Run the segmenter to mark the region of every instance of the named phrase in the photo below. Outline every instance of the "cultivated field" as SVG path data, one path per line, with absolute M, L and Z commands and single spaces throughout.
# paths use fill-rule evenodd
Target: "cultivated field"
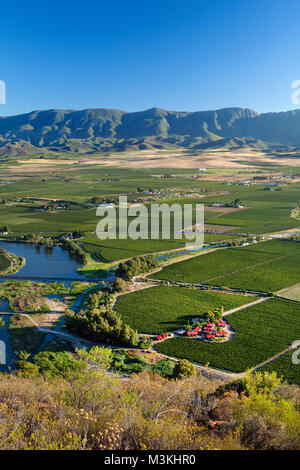
M 300 280 L 300 244 L 296 242 L 272 240 L 244 247 L 226 249 L 222 249 L 211 253 L 205 254 L 168 266 L 161 271 L 151 276 L 155 278 L 176 281 L 198 283 L 204 283 L 219 286 L 224 286 L 234 288 L 271 292 L 275 291 L 294 284 Z
M 270 372 L 275 371 L 279 377 L 281 377 L 286 381 L 292 384 L 296 384 L 300 386 L 300 369 L 299 364 L 293 364 L 292 357 L 295 352 L 296 351 L 292 351 L 285 354 L 279 358 L 272 362 L 262 367 L 260 371 L 266 371 Z M 299 357 L 300 359 L 300 354 Z
M 201 341 L 197 339 L 181 338 L 174 338 L 157 344 L 157 350 L 162 353 L 171 356 L 185 358 L 204 365 L 209 362 L 210 366 L 235 372 L 243 372 L 260 364 L 290 347 L 292 343 L 300 337 L 300 304 L 284 300 L 272 299 L 229 315 L 225 318 L 236 332 L 231 341 L 220 343 L 210 343 Z
M 176 287 L 158 286 L 123 295 L 119 299 L 116 309 L 121 315 L 125 322 L 141 333 L 157 333 L 170 332 L 187 324 L 192 318 L 201 317 L 205 312 L 223 305 L 225 311 L 248 303 L 254 300 L 253 297 L 195 290 L 191 289 Z

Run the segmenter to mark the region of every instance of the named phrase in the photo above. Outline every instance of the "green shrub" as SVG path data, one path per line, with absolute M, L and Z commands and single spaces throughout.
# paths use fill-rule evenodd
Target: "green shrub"
M 185 377 L 190 377 L 196 374 L 196 369 L 194 365 L 190 362 L 187 360 L 183 359 L 176 362 L 173 372 L 173 377 L 176 379 L 181 379 Z

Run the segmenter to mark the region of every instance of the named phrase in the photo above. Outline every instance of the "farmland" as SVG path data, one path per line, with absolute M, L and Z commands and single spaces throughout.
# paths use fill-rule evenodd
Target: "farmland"
M 94 197 L 101 197 L 105 199 L 116 199 L 120 195 L 127 195 L 129 201 L 152 202 L 158 203 L 165 202 L 169 204 L 201 203 L 205 204 L 206 242 L 222 241 L 237 237 L 239 233 L 266 233 L 300 227 L 300 220 L 290 217 L 299 199 L 299 188 L 297 183 L 284 183 L 284 171 L 297 174 L 297 169 L 260 168 L 254 169 L 208 170 L 204 175 L 193 169 L 147 168 L 120 168 L 97 165 L 82 157 L 60 159 L 50 158 L 40 160 L 25 157 L 22 162 L 17 159 L 1 163 L 0 202 L 0 224 L 7 224 L 11 231 L 11 237 L 25 234 L 38 233 L 45 235 L 55 236 L 76 230 L 84 231 L 85 235 L 80 242 L 89 254 L 101 253 L 102 261 L 113 262 L 143 253 L 165 251 L 183 247 L 184 240 L 109 240 L 102 241 L 96 238 L 95 231 L 99 219 L 96 215 L 96 208 L 88 208 L 87 201 Z M 255 184 L 248 186 L 233 184 L 234 179 L 259 176 L 267 177 L 275 173 L 283 183 L 276 191 L 266 191 L 262 185 Z M 59 199 L 67 201 L 70 206 L 67 211 L 44 212 L 38 208 L 43 200 Z M 236 198 L 242 202 L 244 209 L 220 208 L 216 211 L 211 205 L 216 203 L 231 204 Z M 34 198 L 29 204 L 27 198 Z M 228 178 L 230 186 L 224 181 Z
M 249 168 L 209 169 L 202 173 L 195 169 L 147 168 L 119 168 L 99 165 L 96 157 L 91 160 L 84 156 L 59 158 L 50 156 L 46 158 L 29 158 L 1 160 L 0 203 L 0 226 L 8 225 L 10 233 L 2 239 L 20 240 L 24 237 L 33 244 L 39 238 L 55 237 L 55 243 L 60 243 L 60 236 L 79 230 L 81 235 L 74 241 L 85 253 L 87 264 L 78 269 L 91 277 L 107 276 L 106 269 L 125 259 L 148 253 L 180 255 L 176 250 L 185 248 L 185 239 L 171 238 L 152 240 L 148 229 L 148 239 L 124 239 L 99 240 L 95 232 L 99 219 L 96 215 L 96 206 L 102 202 L 114 202 L 118 214 L 118 196 L 126 195 L 130 204 L 137 202 L 147 204 L 205 204 L 205 243 L 215 243 L 235 240 L 235 245 L 250 234 L 264 234 L 291 229 L 300 230 L 300 220 L 295 218 L 299 198 L 299 168 L 253 166 L 249 161 Z M 209 286 L 269 292 L 281 291 L 300 282 L 300 243 L 274 240 L 242 247 L 218 248 L 214 251 L 195 254 L 183 261 L 176 261 L 176 257 L 162 260 L 163 270 L 151 276 L 157 279 L 191 283 L 203 283 Z M 160 351 L 173 356 L 184 357 L 203 364 L 209 362 L 214 367 L 237 371 L 244 370 L 255 365 L 286 347 L 292 338 L 285 325 L 292 315 L 290 305 L 294 305 L 294 316 L 298 310 L 298 305 L 280 300 L 273 300 L 226 317 L 236 332 L 232 340 L 222 343 L 207 343 L 195 339 L 175 338 L 157 345 Z M 190 319 L 221 305 L 227 310 L 249 303 L 253 297 L 189 288 L 160 285 L 120 296 L 116 309 L 126 323 L 141 333 L 157 334 L 174 330 L 187 324 Z M 283 295 L 297 300 L 298 290 L 285 291 Z M 49 204 L 66 207 L 49 209 Z M 251 179 L 250 185 L 244 184 L 243 179 Z M 28 324 L 22 331 L 31 331 Z M 291 329 L 296 334 L 298 325 Z M 278 182 L 272 187 L 273 178 Z M 196 218 L 193 209 L 193 224 Z M 282 332 L 280 338 L 276 329 Z
M 300 278 L 300 244 L 296 242 L 271 240 L 254 245 L 238 248 L 225 249 L 202 255 L 168 266 L 164 270 L 153 275 L 154 278 L 185 282 L 198 283 L 200 282 L 218 286 L 223 286 L 235 288 L 271 292 L 275 291 L 296 283 Z
M 194 317 L 199 317 L 207 311 L 222 305 L 226 311 L 252 301 L 253 297 L 210 292 L 177 287 L 158 286 L 149 288 L 120 296 L 116 309 L 121 315 L 125 322 L 135 329 L 142 333 L 161 333 L 167 331 L 171 331 L 186 325 Z
M 300 337 L 300 305 L 286 300 L 272 299 L 232 314 L 226 318 L 236 333 L 231 341 L 220 343 L 211 343 L 203 342 L 197 339 L 177 338 L 170 339 L 157 345 L 157 351 L 170 356 L 185 358 L 204 365 L 209 362 L 210 366 L 235 372 L 243 372 L 267 360 L 291 346 L 292 343 Z

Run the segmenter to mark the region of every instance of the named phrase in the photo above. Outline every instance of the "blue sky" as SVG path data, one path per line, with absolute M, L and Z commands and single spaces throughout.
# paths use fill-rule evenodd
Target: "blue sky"
M 300 78 L 299 43 L 300 0 L 147 0 L 84 1 L 70 0 L 18 1 L 1 3 L 0 54 L 0 79 L 7 83 L 7 105 L 0 105 L 0 116 L 48 108 L 81 109 L 91 107 L 104 107 L 135 111 L 157 106 L 166 109 L 195 111 L 233 106 L 249 107 L 259 112 L 286 110 L 296 108 L 291 101 L 291 82 Z

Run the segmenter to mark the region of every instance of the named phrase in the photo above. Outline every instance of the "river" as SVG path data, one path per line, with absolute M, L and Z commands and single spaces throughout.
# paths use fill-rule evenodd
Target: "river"
M 70 256 L 67 250 L 65 250 L 60 246 L 55 246 L 52 248 L 38 247 L 31 244 L 0 241 L 0 247 L 18 256 L 24 257 L 27 260 L 25 266 L 21 268 L 19 272 L 6 276 L 1 276 L 2 279 L 34 279 L 41 280 L 45 279 L 52 280 L 86 280 L 86 277 L 77 273 L 76 270 L 80 265 L 77 260 Z

